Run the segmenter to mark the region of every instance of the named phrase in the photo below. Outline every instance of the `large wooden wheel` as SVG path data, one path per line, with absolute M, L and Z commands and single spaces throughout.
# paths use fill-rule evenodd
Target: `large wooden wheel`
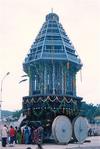
M 69 142 L 72 136 L 72 125 L 68 117 L 61 115 L 62 116 L 57 116 L 54 120 L 52 126 L 52 134 L 54 138 L 55 141 L 62 144 L 65 144 Z
M 73 135 L 74 139 L 80 143 L 83 143 L 87 137 L 88 135 L 88 123 L 87 119 L 81 116 L 74 118 L 73 123 L 72 121 L 73 129 Z

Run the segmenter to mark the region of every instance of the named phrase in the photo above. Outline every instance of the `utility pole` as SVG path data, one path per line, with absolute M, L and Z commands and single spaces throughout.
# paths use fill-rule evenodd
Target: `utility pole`
M 10 73 L 11 72 L 7 72 L 2 79 L 1 82 L 0 95 L 1 93 L 0 102 L 0 123 L 2 120 L 2 95 L 3 87 L 3 83 L 5 79 Z

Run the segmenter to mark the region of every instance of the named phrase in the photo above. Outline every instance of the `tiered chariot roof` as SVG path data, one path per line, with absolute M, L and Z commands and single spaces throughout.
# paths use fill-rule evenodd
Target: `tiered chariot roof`
M 74 63 L 79 66 L 79 70 L 82 65 L 80 59 L 76 53 L 76 51 L 69 38 L 62 26 L 60 22 L 59 21 L 59 16 L 57 14 L 53 13 L 49 13 L 46 17 L 45 21 L 37 36 L 30 49 L 30 51 L 26 58 L 25 57 L 25 62 L 24 64 L 30 63 L 39 60 L 48 60 L 52 59 L 55 60 L 59 60 L 68 61 Z
M 28 54 L 27 55 L 23 64 L 24 71 L 28 74 L 30 80 L 30 84 L 29 95 L 32 96 L 36 94 L 42 95 L 53 94 L 53 95 L 57 94 L 62 95 L 60 94 L 72 95 L 76 96 L 76 73 L 81 69 L 82 65 L 81 61 L 79 57 L 76 52 L 76 51 L 69 38 L 59 21 L 59 16 L 56 14 L 52 12 L 53 13 L 50 13 L 46 16 L 45 21 L 30 49 Z

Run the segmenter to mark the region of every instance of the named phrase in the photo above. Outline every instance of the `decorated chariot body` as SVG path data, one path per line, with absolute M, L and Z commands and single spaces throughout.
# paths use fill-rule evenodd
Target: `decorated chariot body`
M 80 116 L 79 115 L 81 103 L 82 98 L 76 95 L 76 76 L 77 72 L 81 69 L 82 65 L 81 61 L 79 57 L 76 52 L 76 51 L 69 38 L 65 32 L 62 26 L 59 22 L 59 18 L 58 15 L 52 12 L 47 15 L 44 23 L 31 47 L 29 52 L 24 61 L 23 66 L 24 72 L 28 75 L 29 79 L 29 96 L 23 97 L 23 113 L 26 117 L 22 123 L 28 122 L 32 125 L 39 121 L 44 128 L 45 135 L 44 139 L 47 138 L 53 138 L 56 142 L 63 143 L 67 143 L 73 138 L 78 141 L 83 142 L 87 135 L 87 123 L 86 119 Z

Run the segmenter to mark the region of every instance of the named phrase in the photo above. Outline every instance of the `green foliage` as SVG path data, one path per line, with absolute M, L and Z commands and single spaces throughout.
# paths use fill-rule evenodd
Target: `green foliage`
M 13 112 L 13 118 L 15 118 L 19 119 L 20 116 L 22 112 L 20 109 L 19 111 L 17 111 Z
M 100 116 L 100 105 L 96 105 L 96 106 L 92 104 L 87 104 L 86 102 L 82 102 L 81 110 L 80 114 L 86 117 L 87 117 L 90 122 L 94 122 L 94 118 L 97 116 Z
M 100 116 L 100 105 L 99 103 L 96 107 L 95 114 L 95 116 Z
M 12 116 L 13 112 L 6 110 L 2 110 L 2 117 L 7 117 Z

